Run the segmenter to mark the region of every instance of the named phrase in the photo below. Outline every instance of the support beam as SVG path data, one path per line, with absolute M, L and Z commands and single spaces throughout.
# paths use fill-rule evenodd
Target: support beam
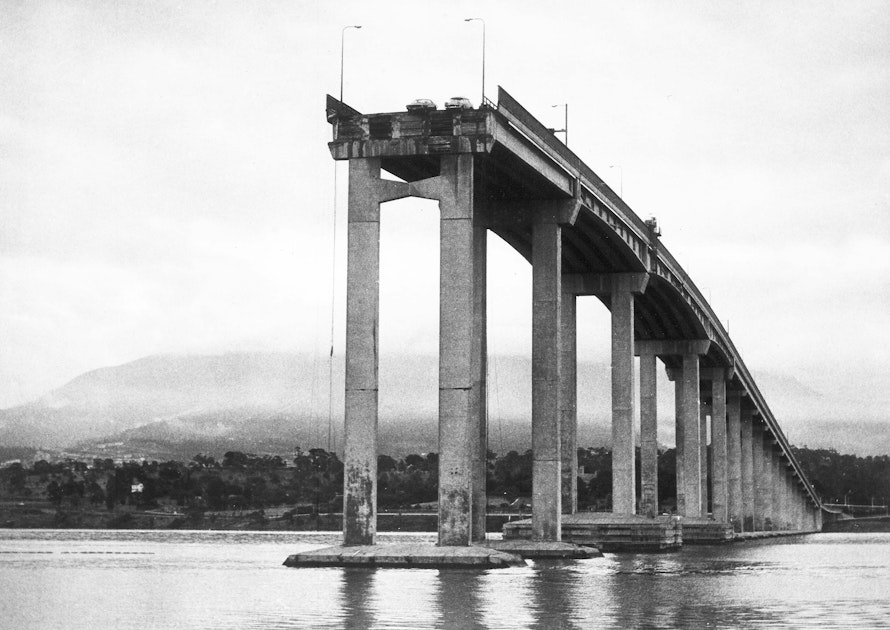
M 476 285 L 475 258 L 475 234 L 473 210 L 473 159 L 471 155 L 450 155 L 442 157 L 440 174 L 435 185 L 439 194 L 440 217 L 440 311 L 439 334 L 439 511 L 438 540 L 440 546 L 462 546 L 470 544 L 472 524 L 471 520 L 473 461 L 478 455 L 479 419 L 478 394 L 473 391 L 478 361 L 479 340 L 474 338 Z
M 487 465 L 488 441 L 487 408 L 487 289 L 486 285 L 487 269 L 487 230 L 479 209 L 474 209 L 474 226 L 473 230 L 474 262 L 473 343 L 472 356 L 473 386 L 472 413 L 475 419 L 476 435 L 472 476 L 472 512 L 471 541 L 476 542 L 484 542 L 486 535 L 487 505 Z
M 699 367 L 699 356 L 695 354 L 688 354 L 683 356 L 682 389 L 682 404 L 681 413 L 683 417 L 684 447 L 683 459 L 685 491 L 685 517 L 700 517 L 702 508 L 701 483 L 700 432 L 699 425 L 700 416 Z
M 727 401 L 727 419 L 726 442 L 728 512 L 728 520 L 732 523 L 734 531 L 742 532 L 742 472 L 740 407 L 741 401 L 739 391 L 728 392 Z
M 754 532 L 754 477 L 753 454 L 753 425 L 752 410 L 744 406 L 740 415 L 741 433 L 741 445 L 742 525 L 742 532 Z
M 701 489 L 701 516 L 707 518 L 709 514 L 709 502 L 708 483 L 710 475 L 708 461 L 708 421 L 710 414 L 710 405 L 701 400 L 700 405 L 700 417 L 699 430 L 700 440 L 699 444 L 700 448 L 700 455 L 701 477 L 700 481 Z
M 762 424 L 757 418 L 752 425 L 752 475 L 754 492 L 753 497 L 754 504 L 753 531 L 764 531 L 764 518 L 766 506 L 764 501 L 766 488 L 764 474 L 764 433 Z
M 771 459 L 772 467 L 772 482 L 771 486 L 772 492 L 772 514 L 771 516 L 774 530 L 780 530 L 784 529 L 784 525 L 782 521 L 782 491 L 784 482 L 780 462 L 780 452 L 777 446 L 772 449 L 772 455 Z
M 635 487 L 634 398 L 634 294 L 630 290 L 622 289 L 616 277 L 610 301 L 612 327 L 611 342 L 612 400 L 612 497 L 613 503 L 612 512 L 616 514 L 636 514 Z
M 641 494 L 640 507 L 640 513 L 649 517 L 654 517 L 659 513 L 658 486 L 657 417 L 657 393 L 656 356 L 652 354 L 642 354 L 640 358 L 640 409 L 641 425 L 640 434 L 641 438 L 640 453 Z
M 561 491 L 562 495 L 562 513 L 567 514 L 577 513 L 577 480 L 578 476 L 577 461 L 577 340 L 576 295 L 562 290 L 562 313 L 561 349 L 562 355 L 560 367 L 561 373 L 559 401 L 560 409 L 560 430 L 562 469 Z
M 772 460 L 773 456 L 773 435 L 764 430 L 763 441 L 763 507 L 763 530 L 770 531 L 774 529 L 773 521 L 773 464 Z
M 561 227 L 555 223 L 538 220 L 533 225 L 533 257 L 532 404 L 533 492 L 532 536 L 534 540 L 557 541 L 561 540 L 561 497 L 560 410 L 559 402 L 561 350 L 561 309 L 562 305 L 561 270 Z
M 712 510 L 713 518 L 719 522 L 730 522 L 729 509 L 727 470 L 728 466 L 727 433 L 727 405 L 725 371 L 715 367 L 711 372 L 712 419 L 711 424 L 712 498 Z
M 683 411 L 683 383 L 682 370 L 673 378 L 675 387 L 675 444 L 676 494 L 676 510 L 679 515 L 687 515 L 686 504 L 685 463 L 685 419 Z

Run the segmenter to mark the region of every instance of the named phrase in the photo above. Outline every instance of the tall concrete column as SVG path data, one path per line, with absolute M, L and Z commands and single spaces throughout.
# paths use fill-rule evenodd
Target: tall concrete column
M 640 431 L 641 489 L 640 513 L 646 516 L 653 517 L 659 513 L 658 506 L 657 417 L 657 392 L 656 355 L 649 353 L 640 353 L 640 407 L 641 427 Z
M 728 466 L 727 441 L 727 407 L 725 371 L 721 368 L 716 368 L 711 370 L 712 396 L 711 445 L 712 477 L 712 510 L 713 518 L 719 522 L 729 522 L 729 509 L 727 471 Z
M 752 466 L 754 493 L 753 497 L 754 501 L 754 520 L 753 525 L 754 531 L 764 531 L 765 493 L 764 462 L 764 435 L 763 426 L 759 420 L 755 420 L 752 426 Z
M 616 283 L 611 295 L 611 319 L 612 325 L 611 342 L 612 402 L 612 484 L 613 514 L 636 514 L 635 487 L 634 397 L 634 294 Z
M 763 439 L 763 455 L 762 459 L 763 469 L 763 529 L 768 531 L 774 529 L 773 522 L 773 505 L 772 501 L 773 491 L 773 466 L 772 462 L 773 452 L 773 435 L 764 430 Z
M 482 398 L 474 390 L 480 368 L 479 359 L 480 336 L 476 335 L 476 295 L 477 279 L 474 260 L 477 244 L 473 210 L 473 159 L 471 155 L 443 155 L 437 185 L 440 196 L 440 311 L 439 334 L 439 519 L 438 532 L 439 546 L 469 545 L 471 537 L 473 459 L 478 459 L 480 428 L 479 404 Z
M 533 263 L 532 398 L 533 497 L 532 535 L 535 540 L 556 541 L 561 540 L 561 460 L 559 391 L 560 387 L 562 282 L 561 273 L 561 227 L 555 223 L 536 220 L 533 226 Z
M 682 381 L 682 404 L 681 413 L 683 417 L 684 449 L 683 458 L 685 494 L 685 517 L 700 517 L 702 502 L 701 484 L 700 427 L 699 355 L 695 354 L 685 354 L 683 358 Z
M 772 499 L 771 503 L 772 511 L 771 517 L 774 531 L 784 529 L 782 522 L 782 488 L 783 482 L 781 474 L 780 459 L 780 452 L 777 448 L 773 448 L 771 454 L 772 474 L 771 479 Z
M 752 410 L 743 407 L 740 417 L 741 432 L 742 512 L 742 532 L 748 532 L 754 531 L 754 491 L 753 440 L 753 423 Z
M 378 388 L 379 250 L 380 203 L 407 195 L 406 184 L 380 180 L 380 160 L 375 158 L 349 160 L 348 211 L 348 232 L 345 361 L 346 365 L 345 388 L 344 500 L 343 513 L 344 545 L 366 545 L 375 543 L 376 523 Z
M 487 513 L 487 454 L 488 450 L 487 401 L 487 296 L 486 287 L 487 265 L 487 229 L 478 212 L 474 212 L 474 283 L 472 372 L 473 370 L 473 405 L 472 412 L 476 419 L 476 440 L 473 467 L 472 490 L 472 515 L 471 538 L 473 542 L 485 541 Z
M 572 293 L 564 290 L 562 294 L 562 316 L 561 347 L 562 356 L 560 367 L 561 375 L 559 401 L 560 409 L 560 432 L 562 467 L 561 493 L 562 511 L 565 515 L 577 513 L 577 341 L 576 296 Z
M 785 487 L 784 491 L 783 508 L 783 519 L 785 526 L 785 528 L 790 530 L 794 529 L 793 525 L 792 508 L 793 499 L 791 474 L 788 468 L 785 467 L 784 483 Z
M 702 401 L 700 404 L 700 421 L 699 426 L 700 438 L 699 447 L 700 445 L 701 478 L 700 482 L 701 488 L 701 516 L 707 518 L 709 513 L 709 495 L 708 491 L 709 469 L 707 453 L 708 449 L 708 420 L 710 413 L 710 405 Z
M 677 513 L 681 515 L 687 515 L 686 504 L 685 459 L 685 432 L 683 406 L 683 388 L 682 369 L 674 380 L 675 390 L 675 438 L 676 446 L 675 450 L 676 490 Z
M 742 475 L 741 452 L 740 400 L 739 391 L 728 392 L 727 403 L 726 446 L 728 511 L 728 518 L 736 532 L 742 532 Z

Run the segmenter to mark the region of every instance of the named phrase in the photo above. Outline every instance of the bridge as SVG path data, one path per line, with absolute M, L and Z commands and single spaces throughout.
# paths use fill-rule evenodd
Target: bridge
M 486 395 L 486 234 L 491 229 L 532 264 L 532 431 L 533 473 L 531 539 L 539 541 L 561 541 L 564 522 L 577 513 L 576 305 L 578 296 L 596 296 L 611 312 L 613 517 L 637 518 L 658 515 L 656 378 L 659 359 L 676 389 L 677 510 L 687 520 L 707 518 L 740 534 L 763 531 L 809 531 L 821 529 L 822 505 L 792 452 L 785 435 L 724 327 L 687 273 L 660 241 L 656 221 L 643 221 L 603 180 L 501 87 L 496 104 L 486 100 L 477 108 L 363 114 L 328 95 L 327 118 L 332 127 L 331 155 L 349 163 L 344 482 L 344 545 L 374 545 L 376 530 L 378 385 L 379 237 L 380 205 L 409 195 L 438 201 L 440 212 L 439 443 L 438 545 L 465 546 L 485 539 Z M 634 418 L 640 404 L 640 496 L 636 496 Z M 635 357 L 639 357 L 639 401 L 635 400 Z M 707 465 L 707 435 L 711 435 L 711 466 Z M 381 169 L 401 180 L 382 179 Z

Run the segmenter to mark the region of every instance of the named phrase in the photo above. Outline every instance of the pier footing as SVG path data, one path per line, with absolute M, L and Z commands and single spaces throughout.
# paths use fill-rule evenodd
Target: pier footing
M 682 528 L 683 542 L 686 545 L 705 544 L 722 544 L 731 542 L 735 539 L 735 534 L 732 526 L 730 523 L 701 518 L 687 518 L 682 519 L 681 524 Z
M 583 545 L 592 545 L 603 551 L 665 551 L 679 549 L 683 543 L 682 526 L 676 518 L 665 516 L 652 518 L 636 515 L 620 515 L 590 512 L 562 516 L 562 541 Z M 504 524 L 504 537 L 505 541 L 531 538 L 531 520 L 521 520 Z
M 490 548 L 473 546 L 437 546 L 425 544 L 389 544 L 385 545 L 337 546 L 313 550 L 291 555 L 285 560 L 284 565 L 290 567 L 360 567 L 371 568 L 380 567 L 403 568 L 468 568 L 479 569 L 502 568 L 526 565 L 520 555 Z

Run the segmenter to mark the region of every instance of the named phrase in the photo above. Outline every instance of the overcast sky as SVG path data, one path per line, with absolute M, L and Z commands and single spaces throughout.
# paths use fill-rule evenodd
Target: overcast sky
M 569 103 L 569 145 L 644 217 L 657 216 L 665 243 L 710 300 L 751 370 L 786 374 L 817 390 L 871 401 L 878 415 L 890 385 L 890 11 L 887 2 L 361 2 L 333 2 L 3 2 L 0 17 L 0 408 L 29 401 L 84 371 L 157 353 L 241 350 L 297 350 L 327 357 L 331 324 L 332 266 L 336 258 L 335 348 L 342 353 L 345 277 L 345 164 L 339 167 L 337 256 L 333 255 L 334 165 L 328 152 L 323 96 L 339 92 L 341 27 L 352 23 L 364 28 L 346 31 L 345 101 L 364 112 L 401 110 L 413 98 L 465 95 L 478 104 L 481 87 L 481 24 L 463 18 L 484 17 L 487 30 L 486 94 L 494 100 L 499 83 L 548 126 L 563 126 L 561 103 Z M 432 202 L 405 200 L 386 205 L 382 219 L 382 351 L 433 353 L 437 347 L 437 214 Z M 490 349 L 501 354 L 530 353 L 530 271 L 524 260 L 490 236 Z M 603 306 L 585 301 L 580 310 L 581 357 L 607 362 L 608 318 Z

